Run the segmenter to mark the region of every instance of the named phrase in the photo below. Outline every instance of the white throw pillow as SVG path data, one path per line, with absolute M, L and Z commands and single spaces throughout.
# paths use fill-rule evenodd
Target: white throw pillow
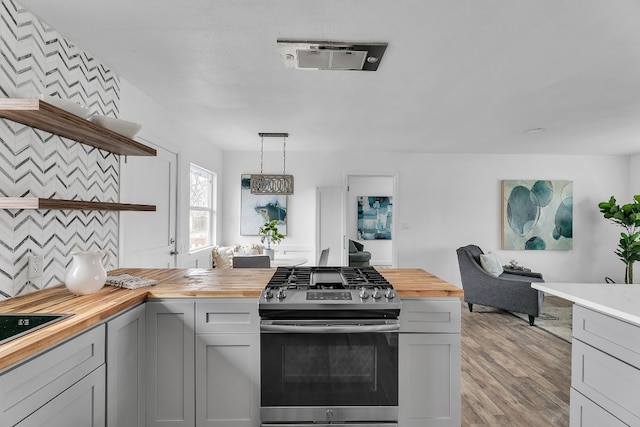
M 234 250 L 235 246 L 231 246 L 227 247 L 217 247 L 213 249 L 213 259 L 214 267 L 222 269 L 228 269 L 232 268 L 232 259 L 234 254 Z
M 502 274 L 504 270 L 500 262 L 495 254 L 488 252 L 490 253 L 480 255 L 480 262 L 484 270 L 493 275 L 497 277 Z
M 242 246 L 236 253 L 238 254 L 245 255 L 258 255 L 262 254 L 263 245 L 254 243 L 251 244 Z

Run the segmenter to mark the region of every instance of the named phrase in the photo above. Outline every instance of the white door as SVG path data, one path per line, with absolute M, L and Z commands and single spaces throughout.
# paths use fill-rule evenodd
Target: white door
M 317 217 L 316 221 L 317 227 L 316 234 L 316 262 L 318 259 L 323 248 L 324 249 L 329 248 L 328 266 L 348 265 L 345 253 L 345 247 L 343 243 L 344 229 L 344 189 L 336 187 L 324 187 L 322 188 L 317 188 Z
M 156 212 L 134 212 L 124 211 L 120 213 L 120 240 L 119 267 L 176 268 L 176 226 L 177 206 L 176 202 L 177 184 L 177 154 L 155 146 L 147 141 L 142 142 L 157 149 L 157 156 L 129 156 L 120 162 L 120 203 L 136 203 L 156 205 Z

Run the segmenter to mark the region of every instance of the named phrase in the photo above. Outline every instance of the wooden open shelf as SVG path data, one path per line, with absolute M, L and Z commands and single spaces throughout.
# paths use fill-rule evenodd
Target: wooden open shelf
M 30 197 L 0 197 L 0 209 L 36 209 L 59 210 L 94 210 L 117 211 L 156 211 L 156 205 L 131 204 L 106 202 L 100 202 L 73 200 L 53 199 Z
M 18 99 L 0 98 L 0 116 L 13 121 L 54 134 L 119 155 L 146 156 L 156 156 L 156 150 L 122 135 L 97 125 L 87 120 L 38 99 Z

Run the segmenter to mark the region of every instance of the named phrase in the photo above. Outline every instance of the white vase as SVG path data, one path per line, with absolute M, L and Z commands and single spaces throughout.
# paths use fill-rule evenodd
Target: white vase
M 273 260 L 274 258 L 275 251 L 273 249 L 269 249 L 265 248 L 263 250 L 263 254 L 269 256 L 270 260 Z
M 105 265 L 109 263 L 110 253 L 99 251 L 94 252 L 74 252 L 70 254 L 73 257 L 71 265 L 66 275 L 65 286 L 73 293 L 77 295 L 85 295 L 92 294 L 98 291 L 105 285 L 107 276 Z

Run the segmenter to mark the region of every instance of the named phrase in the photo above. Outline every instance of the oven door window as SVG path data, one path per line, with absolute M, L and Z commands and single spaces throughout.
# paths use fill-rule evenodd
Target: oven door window
M 396 406 L 398 402 L 398 333 L 350 333 L 316 334 L 264 333 L 261 336 L 261 388 L 262 406 L 325 406 L 329 405 L 386 406 Z

